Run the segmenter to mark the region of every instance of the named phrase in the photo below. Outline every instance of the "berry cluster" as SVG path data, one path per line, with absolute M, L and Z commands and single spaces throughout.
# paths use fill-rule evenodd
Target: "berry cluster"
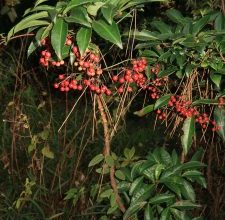
M 173 110 L 177 113 L 182 117 L 186 118 L 194 116 L 196 122 L 200 124 L 203 129 L 206 129 L 211 123 L 212 127 L 212 130 L 215 131 L 219 130 L 220 128 L 221 127 L 217 126 L 215 121 L 210 120 L 210 118 L 207 113 L 200 113 L 197 109 L 196 107 L 193 107 L 191 101 L 189 101 L 185 100 L 185 96 L 171 96 L 170 100 L 168 103 L 168 107 L 173 108 Z

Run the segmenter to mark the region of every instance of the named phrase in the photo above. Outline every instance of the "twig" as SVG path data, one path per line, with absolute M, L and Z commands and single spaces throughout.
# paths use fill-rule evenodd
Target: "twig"
M 99 111 L 101 116 L 104 132 L 104 143 L 105 145 L 103 151 L 104 156 L 106 156 L 110 155 L 110 135 L 107 117 L 105 112 L 101 98 L 101 96 L 97 96 L 97 102 Z M 114 192 L 116 197 L 116 201 L 118 205 L 120 210 L 124 213 L 126 210 L 126 209 L 120 197 L 118 192 L 117 185 L 115 178 L 115 170 L 114 166 L 111 166 L 110 169 L 110 180 L 111 186 Z

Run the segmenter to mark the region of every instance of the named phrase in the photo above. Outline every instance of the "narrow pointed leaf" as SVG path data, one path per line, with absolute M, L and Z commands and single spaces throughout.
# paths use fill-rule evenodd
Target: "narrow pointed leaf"
M 103 20 L 99 20 L 97 21 L 93 21 L 93 22 L 92 26 L 94 30 L 98 35 L 107 40 L 111 42 L 112 43 L 116 44 L 118 47 L 122 49 L 123 48 L 121 39 L 121 35 L 120 35 L 118 26 L 117 25 L 113 20 L 112 25 L 110 25 Z
M 92 30 L 91 28 L 81 27 L 76 36 L 76 38 L 79 49 L 81 56 L 82 56 L 88 47 L 89 44 L 91 39 Z
M 168 94 L 163 96 L 157 100 L 154 106 L 154 110 L 155 110 L 162 107 L 167 105 L 170 99 L 171 95 L 172 94 Z
M 52 29 L 51 34 L 51 43 L 54 50 L 59 59 L 62 59 L 62 49 L 65 44 L 68 28 L 68 24 L 62 19 L 64 18 L 57 18 L 57 19 Z
M 126 211 L 123 217 L 123 220 L 126 220 L 130 218 L 128 217 L 130 217 L 134 214 L 139 212 L 137 211 L 139 211 L 148 203 L 146 202 L 138 202 L 140 203 L 136 203 L 130 206 Z
M 138 111 L 134 112 L 134 114 L 140 117 L 141 117 L 153 111 L 154 111 L 154 105 L 152 104 L 153 105 L 149 105 Z
M 103 154 L 99 154 L 95 156 L 90 162 L 88 166 L 89 167 L 99 164 L 104 158 Z
M 110 25 L 111 25 L 113 21 L 113 17 L 116 11 L 116 7 L 112 6 L 114 5 L 108 4 L 110 5 L 107 5 L 101 8 L 101 13 L 102 11 L 103 16 Z
M 144 213 L 144 220 L 153 220 L 153 211 L 151 206 L 150 205 L 149 203 L 145 208 Z
M 65 9 L 64 8 L 63 14 L 65 14 L 72 9 L 79 6 L 91 3 L 94 1 L 92 0 L 71 0 L 70 2 Z
M 185 154 L 186 155 L 192 144 L 192 140 L 194 136 L 195 132 L 195 123 L 193 115 L 192 117 L 188 118 L 187 117 L 185 121 L 184 122 L 183 127 L 182 129 L 184 133 L 182 137 L 181 138 L 181 139 L 183 150 Z

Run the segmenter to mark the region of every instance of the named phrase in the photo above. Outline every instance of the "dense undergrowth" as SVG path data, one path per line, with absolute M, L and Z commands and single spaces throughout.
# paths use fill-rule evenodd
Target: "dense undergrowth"
M 177 116 L 175 111 L 170 111 L 167 105 L 171 97 L 167 94 L 171 85 L 171 93 L 175 92 L 176 86 L 184 90 L 180 93 L 186 95 L 185 91 L 193 92 L 193 97 L 198 97 L 195 85 L 188 89 L 187 82 L 202 79 L 200 95 L 204 103 L 198 110 L 212 116 L 213 107 L 207 104 L 218 105 L 218 97 L 224 97 L 224 82 L 222 58 L 223 50 L 219 47 L 218 51 L 210 44 L 212 40 L 206 41 L 207 54 L 213 53 L 206 58 L 211 61 L 203 64 L 205 57 L 195 55 L 201 53 L 201 49 L 194 47 L 196 43 L 192 38 L 176 46 L 176 30 L 183 27 L 174 26 L 172 21 L 167 21 L 167 10 L 173 8 L 179 9 L 186 16 L 190 16 L 194 24 L 202 17 L 215 10 L 224 10 L 221 1 L 209 1 L 205 2 L 189 1 L 184 5 L 182 1 L 172 1 L 168 3 L 156 3 L 145 6 L 145 12 L 141 6 L 130 15 L 132 21 L 138 18 L 137 25 L 141 32 L 130 32 L 129 37 L 136 37 L 137 41 L 126 39 L 128 30 L 134 26 L 124 23 L 120 28 L 125 32 L 123 36 L 127 51 L 121 52 L 114 48 L 108 53 L 109 43 L 94 34 L 93 39 L 102 50 L 104 61 L 112 66 L 126 59 L 129 53 L 129 60 L 140 55 L 148 58 L 148 62 L 155 68 L 159 62 L 163 70 L 159 73 L 167 77 L 159 94 L 167 96 L 161 103 L 160 110 L 153 107 L 155 100 L 145 92 L 141 92 L 134 87 L 135 95 L 113 95 L 113 100 L 104 96 L 101 100 L 90 92 L 77 91 L 61 92 L 53 87 L 56 80 L 61 85 L 58 76 L 62 71 L 69 73 L 72 68 L 69 63 L 60 69 L 43 68 L 38 61 L 41 48 L 27 59 L 27 48 L 30 44 L 30 38 L 19 38 L 0 48 L 0 138 L 0 219 L 38 219 L 94 219 L 98 220 L 119 219 L 223 219 L 225 215 L 224 158 L 224 142 L 214 131 L 208 130 L 201 123 L 195 127 L 196 135 L 192 134 L 184 151 L 181 146 L 184 119 Z M 104 122 L 104 115 L 101 111 L 101 103 L 108 118 L 108 127 L 112 129 L 113 137 L 110 141 L 110 154 L 105 153 L 106 137 Z M 215 19 L 223 15 L 216 11 L 212 18 L 202 21 L 209 30 Z M 161 28 L 164 32 L 170 24 L 173 35 L 168 38 L 154 29 Z M 115 185 L 109 177 L 112 167 L 116 178 L 116 189 L 123 204 L 118 203 Z M 179 117 L 179 121 L 167 120 L 163 117 L 164 112 L 170 116 Z M 161 22 L 164 18 L 168 26 L 151 22 L 158 17 Z M 220 78 L 214 70 L 213 60 L 217 61 Z M 213 68 L 212 82 L 204 80 Z M 193 74 L 183 85 L 182 73 L 188 77 Z M 148 32 L 142 32 L 142 29 L 150 29 L 155 31 L 155 35 Z M 193 64 L 191 71 L 186 68 L 189 63 Z M 200 37 L 200 41 L 204 48 L 205 39 Z M 185 54 L 187 63 L 180 58 Z M 133 43 L 138 47 L 134 51 Z M 114 70 L 110 70 L 109 79 Z M 154 110 L 154 114 L 146 114 Z M 174 97 L 179 101 L 179 95 Z M 199 35 L 204 36 L 203 30 Z M 125 64 L 132 66 L 129 61 Z M 173 71 L 166 72 L 167 68 Z M 104 78 L 104 82 L 110 82 Z

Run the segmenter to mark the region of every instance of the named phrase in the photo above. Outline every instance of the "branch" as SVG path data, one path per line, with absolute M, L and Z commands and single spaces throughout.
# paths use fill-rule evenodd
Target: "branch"
M 103 151 L 104 156 L 106 156 L 110 155 L 110 135 L 108 122 L 106 114 L 102 103 L 101 96 L 97 96 L 97 102 L 99 111 L 101 116 L 104 132 L 104 143 L 105 145 Z M 116 197 L 116 201 L 120 209 L 123 213 L 127 210 L 126 209 L 120 197 L 118 192 L 117 185 L 115 177 L 115 169 L 113 165 L 111 168 L 110 166 L 110 180 L 111 186 L 113 190 Z

